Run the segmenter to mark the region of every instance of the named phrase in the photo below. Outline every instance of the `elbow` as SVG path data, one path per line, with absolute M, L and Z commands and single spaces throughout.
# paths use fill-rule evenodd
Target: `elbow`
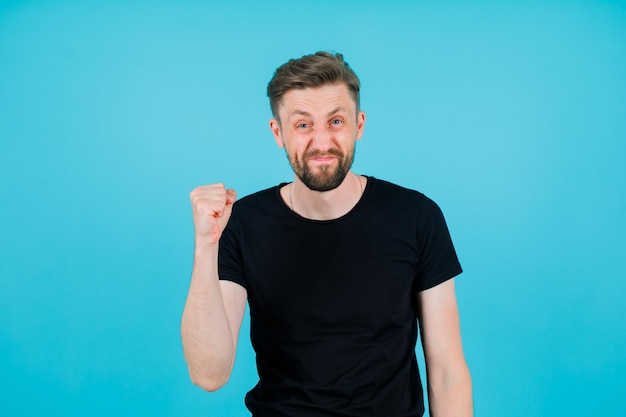
M 211 392 L 217 391 L 227 383 L 230 377 L 234 361 L 233 358 L 217 358 L 213 357 L 200 360 L 194 357 L 194 360 L 190 360 L 190 355 L 186 355 L 188 373 L 192 383 L 206 391 Z
M 228 376 L 224 377 L 213 377 L 205 375 L 198 375 L 191 372 L 190 373 L 191 382 L 195 385 L 201 388 L 206 391 L 210 392 L 214 392 L 220 389 L 226 384 L 228 380 Z
M 204 379 L 202 378 L 198 379 L 193 379 L 192 377 L 192 383 L 197 386 L 208 392 L 214 392 L 218 390 L 225 385 L 225 382 L 217 381 L 209 379 Z

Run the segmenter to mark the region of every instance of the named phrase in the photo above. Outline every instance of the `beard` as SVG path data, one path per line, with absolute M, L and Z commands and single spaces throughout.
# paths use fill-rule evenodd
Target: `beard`
M 351 150 L 347 156 L 338 149 L 334 148 L 325 152 L 317 151 L 306 151 L 301 160 L 295 155 L 291 157 L 287 154 L 288 159 L 294 172 L 303 183 L 311 190 L 321 192 L 333 190 L 339 186 L 343 181 L 351 168 L 354 158 L 354 149 Z M 324 157 L 327 156 L 336 156 L 338 163 L 335 168 L 330 164 L 320 166 L 318 172 L 313 171 L 307 162 L 308 159 L 318 157 Z

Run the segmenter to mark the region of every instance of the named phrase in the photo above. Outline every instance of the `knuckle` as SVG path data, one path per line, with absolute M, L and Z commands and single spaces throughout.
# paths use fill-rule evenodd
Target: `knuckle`
M 189 197 L 194 209 L 200 211 L 206 211 L 217 212 L 221 211 L 228 201 L 228 193 L 223 183 L 216 183 L 197 187 L 190 192 Z

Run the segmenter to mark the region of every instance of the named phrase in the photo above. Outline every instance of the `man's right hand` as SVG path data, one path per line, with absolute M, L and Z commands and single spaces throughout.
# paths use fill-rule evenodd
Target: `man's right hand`
M 196 243 L 203 244 L 216 244 L 219 240 L 223 231 L 228 223 L 232 210 L 232 206 L 236 199 L 236 192 L 232 189 L 225 189 L 224 184 L 219 183 L 197 187 L 190 194 L 190 198 L 192 205 L 196 239 Z
M 195 231 L 195 246 L 192 275 L 181 323 L 181 334 L 186 362 L 193 383 L 209 391 L 214 391 L 224 385 L 229 379 L 235 359 L 238 336 L 246 306 L 247 293 L 244 287 L 233 282 L 219 279 L 219 251 L 218 242 L 230 218 L 236 197 L 235 191 L 226 189 L 222 183 L 197 187 L 190 193 Z

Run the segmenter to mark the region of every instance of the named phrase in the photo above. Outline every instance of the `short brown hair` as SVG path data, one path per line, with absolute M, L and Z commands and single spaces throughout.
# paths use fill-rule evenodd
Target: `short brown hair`
M 274 117 L 278 117 L 278 108 L 285 93 L 292 89 L 312 88 L 334 83 L 343 83 L 347 86 L 355 101 L 357 113 L 360 107 L 360 81 L 354 72 L 344 60 L 342 54 L 322 51 L 313 54 L 304 56 L 298 59 L 292 59 L 278 68 L 275 72 L 267 87 L 267 94 L 269 98 L 271 110 Z

